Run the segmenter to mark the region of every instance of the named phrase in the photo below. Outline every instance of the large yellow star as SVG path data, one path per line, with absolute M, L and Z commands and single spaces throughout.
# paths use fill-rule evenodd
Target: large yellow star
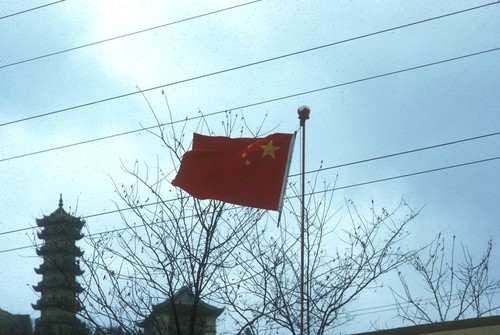
M 261 158 L 268 156 L 273 157 L 271 158 L 275 159 L 275 151 L 276 151 L 281 148 L 273 145 L 273 141 L 271 140 L 268 144 L 264 145 L 260 145 L 263 150 L 263 152 Z

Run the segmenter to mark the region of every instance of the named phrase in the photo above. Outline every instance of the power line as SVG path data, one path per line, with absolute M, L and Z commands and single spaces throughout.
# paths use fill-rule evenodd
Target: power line
M 65 1 L 67 0 L 59 0 L 61 1 L 57 1 L 43 5 L 42 5 L 24 10 L 19 12 L 12 13 L 4 16 L 0 16 L 0 20 L 15 16 L 19 15 L 32 11 L 40 9 L 46 7 L 51 6 Z M 1 66 L 0 68 L 2 68 Z
M 451 145 L 487 138 L 488 137 L 500 135 L 500 132 L 493 132 L 495 133 L 486 134 L 448 142 L 433 145 L 399 152 L 365 159 L 322 168 L 304 172 L 307 174 L 320 172 L 343 167 L 355 165 L 378 160 L 399 156 L 422 151 L 428 150 Z M 88 215 L 81 218 L 85 219 L 93 217 L 107 215 L 131 209 L 127 208 L 125 209 L 120 209 L 93 214 Z M 35 227 L 25 227 L 27 228 L 22 228 L 5 232 L 0 232 L 0 236 L 4 235 L 33 229 Z M 300 174 L 292 174 L 288 177 L 294 177 Z M 159 204 L 157 203 L 152 203 L 150 205 Z
M 315 51 L 345 43 L 397 30 L 424 23 L 467 12 L 499 3 L 500 1 L 494 2 L 462 10 L 442 15 L 398 26 L 381 30 L 374 32 L 326 44 L 289 53 L 274 57 L 241 65 L 226 69 L 208 73 L 186 79 L 164 84 L 149 88 L 102 99 L 49 112 L 22 118 L 6 122 L 0 124 L 0 127 L 60 113 L 105 102 L 126 97 L 131 96 L 158 89 L 187 82 L 204 78 L 229 72 L 286 58 L 309 52 Z M 27 60 L 1 66 L 0 69 L 10 66 L 49 56 L 68 51 L 61 51 L 55 53 L 37 57 Z M 69 51 L 85 47 L 81 46 L 70 49 L 66 49 Z M 481 53 L 489 52 L 499 50 L 496 48 Z M 477 54 L 471 54 L 468 56 L 473 56 Z M 459 58 L 469 57 L 463 56 Z M 88 45 L 94 45 L 92 43 Z
M 344 189 L 351 188 L 398 179 L 425 174 L 472 165 L 482 163 L 489 162 L 500 159 L 500 156 L 485 159 L 473 161 L 452 165 L 432 169 L 410 173 L 391 177 L 378 179 L 355 184 L 352 184 L 339 187 L 335 187 L 320 191 L 311 192 L 307 194 L 308 196 L 327 192 L 332 192 Z M 127 227 L 91 234 L 91 236 L 107 234 L 124 230 L 138 228 L 145 225 L 138 225 L 140 226 Z M 0 254 L 23 249 L 33 248 L 35 246 L 31 245 L 29 246 L 17 247 L 15 248 L 0 250 Z M 87 216 L 81 216 L 82 219 L 93 216 L 104 215 L 130 209 L 131 208 L 121 209 L 105 213 L 96 214 Z M 38 228 L 36 227 L 27 227 L 29 228 L 19 229 L 14 232 L 17 232 L 24 230 L 30 230 Z M 157 204 L 175 201 L 175 198 L 164 201 L 155 203 Z M 296 198 L 298 196 L 285 197 L 288 199 Z M 12 232 L 2 232 L 0 235 L 10 233 Z
M 476 164 L 488 162 L 500 159 L 500 156 L 479 160 L 458 164 L 437 168 L 406 174 L 390 177 L 375 180 L 354 184 L 338 187 L 331 189 L 333 191 L 356 187 L 362 186 L 370 184 L 382 182 L 414 176 L 446 170 Z M 313 194 L 318 193 L 322 193 L 320 192 L 314 192 Z
M 158 125 L 154 125 L 156 126 L 151 126 L 146 128 L 142 128 L 125 132 L 119 133 L 114 134 L 101 137 L 87 140 L 73 143 L 60 146 L 41 150 L 9 157 L 7 158 L 0 159 L 0 163 L 6 161 L 35 155 L 49 152 L 68 148 L 80 145 L 87 144 L 104 140 L 112 138 L 131 134 L 158 127 Z
M 229 109 L 219 111 L 172 122 L 133 130 L 92 139 L 41 150 L 0 159 L 0 163 L 6 161 L 35 155 L 80 145 L 99 141 L 152 129 L 161 126 L 198 119 L 204 117 L 212 116 L 226 112 L 228 110 L 242 109 L 277 101 L 299 96 L 310 94 L 367 81 L 402 73 L 424 68 L 479 55 L 500 50 L 500 47 L 496 48 L 465 55 L 425 64 L 368 77 L 333 85 L 293 94 L 249 104 L 243 105 Z M 36 116 L 30 117 L 30 119 L 57 113 L 90 105 L 131 95 L 137 92 L 128 94 L 102 100 L 92 102 Z M 0 124 L 0 127 L 10 124 L 27 120 L 28 119 L 23 119 Z M 160 86 L 146 90 L 138 91 L 140 93 L 160 88 L 165 86 Z M 194 80 L 188 79 L 180 82 Z M 174 83 L 168 85 L 174 85 Z
M 306 174 L 320 172 L 332 169 L 340 168 L 367 162 L 383 159 L 390 158 L 398 156 L 417 152 L 451 145 L 470 141 L 489 137 L 494 136 L 500 135 L 500 132 L 493 133 L 477 136 L 459 140 L 428 146 L 409 150 L 391 154 L 384 155 L 366 159 L 356 161 L 318 169 L 314 170 L 307 171 Z M 300 174 L 293 174 L 292 176 L 297 176 Z
M 263 0 L 256 0 L 245 3 L 206 13 L 160 25 L 113 37 L 62 50 L 34 57 L 0 66 L 0 69 L 17 65 L 41 59 L 76 50 L 95 45 L 138 34 L 180 23 L 219 13 L 225 11 L 252 4 Z M 344 40 L 338 42 L 334 42 L 333 44 L 338 44 L 347 42 L 388 32 L 395 30 L 404 28 L 452 16 L 487 7 L 499 3 L 499 1 L 489 3 L 441 15 L 390 28 Z
M 359 316 L 367 314 L 387 312 L 388 311 L 397 310 L 399 304 L 403 308 L 412 307 L 414 302 L 403 302 L 401 303 L 397 303 L 382 305 L 363 308 L 358 309 L 344 312 L 343 314 L 354 314 L 354 316 Z M 424 298 L 415 299 L 415 302 L 421 303 L 421 302 L 427 305 L 432 301 L 435 300 L 435 297 L 430 297 Z M 496 287 L 488 289 L 485 293 L 493 295 L 500 293 L 500 288 Z M 453 300 L 458 300 L 460 295 L 459 293 L 455 293 L 450 296 Z
M 39 56 L 34 57 L 11 63 L 0 66 L 0 69 L 22 64 L 61 54 L 96 45 L 126 37 L 132 36 L 138 34 L 173 25 L 201 18 L 207 16 L 216 14 L 248 5 L 256 3 L 263 0 L 255 0 L 249 2 L 205 13 L 187 18 L 175 21 L 152 27 L 147 28 L 130 33 L 125 34 L 101 40 L 62 50 L 53 52 Z

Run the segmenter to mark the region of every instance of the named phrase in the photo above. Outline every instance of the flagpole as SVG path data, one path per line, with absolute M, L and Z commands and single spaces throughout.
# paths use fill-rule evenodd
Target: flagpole
M 301 153 L 301 252 L 300 291 L 300 303 L 301 307 L 300 314 L 300 334 L 304 335 L 304 302 L 304 297 L 305 277 L 304 273 L 305 263 L 305 204 L 305 147 L 306 131 L 305 122 L 308 118 L 309 120 L 310 110 L 308 106 L 300 106 L 297 112 L 299 116 L 300 124 L 302 130 Z

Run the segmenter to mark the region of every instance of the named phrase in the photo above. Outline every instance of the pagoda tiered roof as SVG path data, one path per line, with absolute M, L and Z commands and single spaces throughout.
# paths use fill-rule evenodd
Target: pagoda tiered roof
M 66 273 L 70 273 L 74 275 L 79 275 L 83 274 L 84 271 L 80 269 L 79 265 L 73 262 L 63 263 L 46 262 L 41 264 L 38 268 L 35 268 L 35 272 L 38 274 L 42 274 L 47 272 L 50 271 L 57 271 Z
M 72 298 L 43 297 L 38 300 L 36 304 L 32 304 L 33 309 L 38 310 L 49 308 L 55 308 L 71 312 L 77 312 L 82 310 L 82 306 L 76 299 Z
M 79 240 L 84 236 L 80 231 L 81 228 L 73 226 L 68 225 L 65 223 L 57 223 L 59 224 L 54 224 L 47 226 L 45 226 L 43 230 L 37 233 L 39 239 L 46 239 L 50 238 L 54 236 L 61 236 L 62 239 L 72 241 Z
M 71 215 L 65 211 L 62 205 L 61 200 L 59 206 L 53 213 L 48 216 L 44 215 L 42 219 L 36 219 L 36 222 L 39 227 L 47 227 L 47 228 L 52 226 L 56 227 L 62 224 L 66 226 L 71 226 L 80 229 L 84 226 L 85 222 L 81 219 Z
M 71 245 L 63 244 L 56 244 L 52 243 L 50 244 L 46 244 L 36 249 L 36 253 L 40 256 L 44 256 L 50 253 L 69 254 L 73 256 L 78 257 L 83 255 L 83 251 L 78 247 L 74 245 L 70 244 Z
M 39 282 L 38 285 L 33 286 L 33 289 L 38 292 L 42 292 L 51 289 L 68 290 L 75 293 L 79 293 L 83 292 L 83 289 L 79 283 L 75 282 L 70 284 L 66 278 L 62 277 L 56 278 L 50 280 L 44 280 Z

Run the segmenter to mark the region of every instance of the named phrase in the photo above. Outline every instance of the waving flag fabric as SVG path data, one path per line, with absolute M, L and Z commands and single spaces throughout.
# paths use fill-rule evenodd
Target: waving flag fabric
M 263 138 L 233 138 L 201 135 L 194 133 L 192 150 L 185 153 L 182 159 L 179 171 L 172 184 L 181 188 L 198 199 L 214 199 L 239 205 L 272 210 L 280 210 L 282 202 L 295 134 L 276 133 Z

